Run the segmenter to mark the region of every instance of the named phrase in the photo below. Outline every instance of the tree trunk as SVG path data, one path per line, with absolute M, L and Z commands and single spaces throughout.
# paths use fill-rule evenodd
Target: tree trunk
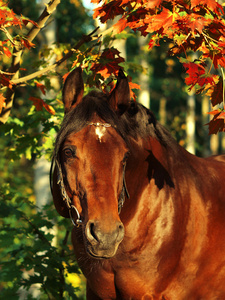
M 193 92 L 188 94 L 187 103 L 187 109 L 186 124 L 186 128 L 187 144 L 186 148 L 190 153 L 195 154 L 195 97 Z
M 138 102 L 145 106 L 145 107 L 150 108 L 150 98 L 149 79 L 149 71 L 148 73 L 149 68 L 148 61 L 147 61 L 144 49 L 143 49 L 146 44 L 146 38 L 142 36 L 140 36 L 139 35 L 138 40 L 140 51 L 140 53 L 142 53 L 141 57 L 140 64 L 143 68 L 147 70 L 146 74 L 142 72 L 139 77 L 140 90 L 138 98 Z

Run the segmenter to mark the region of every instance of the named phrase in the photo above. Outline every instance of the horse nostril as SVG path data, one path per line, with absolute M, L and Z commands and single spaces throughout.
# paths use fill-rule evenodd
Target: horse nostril
M 96 234 L 96 230 L 94 222 L 90 222 L 90 226 L 89 224 L 90 230 L 90 234 L 95 240 L 99 242 L 99 240 Z

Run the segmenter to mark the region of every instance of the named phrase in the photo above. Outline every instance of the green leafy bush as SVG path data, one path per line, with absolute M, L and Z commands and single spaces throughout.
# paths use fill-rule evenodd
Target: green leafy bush
M 17 192 L 12 190 L 9 185 L 3 185 L 0 190 L 0 223 L 1 227 L 0 234 L 0 288 L 1 298 L 14 299 L 19 299 L 22 287 L 26 292 L 35 284 L 39 291 L 39 299 L 84 299 L 83 293 L 79 287 L 72 286 L 68 279 L 68 274 L 74 273 L 76 277 L 80 272 L 77 266 L 70 241 L 70 237 L 71 225 L 69 220 L 61 218 L 57 213 L 52 204 L 44 206 L 41 211 L 28 198 Z M 32 294 L 28 294 L 26 299 L 35 299 Z

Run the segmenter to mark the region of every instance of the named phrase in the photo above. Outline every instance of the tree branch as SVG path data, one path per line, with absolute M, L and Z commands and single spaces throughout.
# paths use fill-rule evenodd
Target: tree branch
M 49 66 L 31 74 L 20 78 L 9 81 L 14 85 L 18 85 L 33 79 L 46 73 L 50 71 L 53 71 L 65 61 L 71 57 L 75 51 L 81 47 L 84 43 L 90 42 L 93 38 L 94 33 L 98 30 L 98 27 L 88 35 L 84 35 L 82 39 L 67 53 L 64 57 L 53 64 Z
M 57 6 L 60 2 L 62 0 L 51 0 L 46 6 L 43 12 L 40 16 L 37 22 L 38 27 L 34 25 L 26 36 L 27 40 L 31 42 L 37 35 L 44 26 L 46 22 L 50 16 L 55 10 Z M 12 89 L 8 88 L 6 93 L 6 97 L 5 106 L 2 110 L 1 114 L 0 115 L 0 123 L 6 123 L 10 114 L 12 108 L 15 90 L 16 86 L 14 85 Z M 17 46 L 19 45 L 15 45 L 13 52 L 13 58 L 11 66 L 9 70 L 9 73 L 14 73 L 14 76 L 12 77 L 12 81 L 18 79 L 19 75 L 19 70 L 21 62 L 21 58 L 24 50 L 25 49 Z

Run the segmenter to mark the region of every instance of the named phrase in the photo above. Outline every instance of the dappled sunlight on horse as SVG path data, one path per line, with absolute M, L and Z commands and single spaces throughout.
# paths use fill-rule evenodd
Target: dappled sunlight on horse
M 225 184 L 225 155 L 203 159 L 190 154 L 177 143 L 147 108 L 130 100 L 128 81 L 122 71 L 119 73 L 117 85 L 110 95 L 95 90 L 83 97 L 84 88 L 81 68 L 75 68 L 67 78 L 63 90 L 63 99 L 65 107 L 65 116 L 56 140 L 52 166 L 52 190 L 55 207 L 62 216 L 73 219 L 74 226 L 72 234 L 72 240 L 77 261 L 87 280 L 87 300 L 104 299 L 170 299 L 186 300 L 209 299 L 225 299 Z

